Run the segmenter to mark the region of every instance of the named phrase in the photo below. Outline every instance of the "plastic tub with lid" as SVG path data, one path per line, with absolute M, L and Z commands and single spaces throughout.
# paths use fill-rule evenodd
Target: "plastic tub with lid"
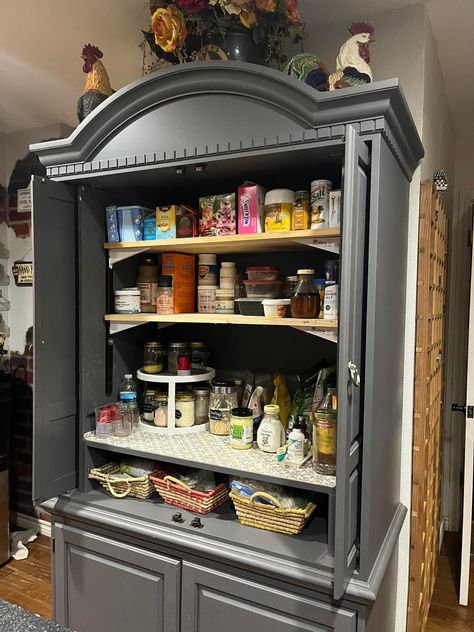
M 250 281 L 259 280 L 278 280 L 279 270 L 274 267 L 261 266 L 263 267 L 247 267 L 246 272 L 247 276 Z
M 243 282 L 245 286 L 248 299 L 249 298 L 279 298 L 282 292 L 283 282 L 279 280 L 244 280 Z

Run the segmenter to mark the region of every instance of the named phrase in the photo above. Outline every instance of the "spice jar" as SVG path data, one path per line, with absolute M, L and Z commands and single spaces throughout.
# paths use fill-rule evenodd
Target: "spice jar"
M 142 313 L 152 313 L 156 312 L 156 302 L 158 282 L 158 270 L 152 257 L 146 257 L 139 267 L 139 274 L 137 280 L 137 286 L 140 291 L 140 309 Z
M 163 315 L 170 315 L 174 313 L 174 304 L 173 281 L 173 277 L 170 275 L 160 275 L 158 278 L 156 307 L 156 313 Z
M 253 444 L 253 415 L 252 410 L 245 408 L 236 408 L 231 411 L 230 436 L 230 444 L 232 448 L 243 450 L 252 448 Z
M 156 391 L 154 390 L 146 390 L 144 394 L 143 412 L 142 415 L 143 420 L 149 422 L 153 423 L 154 419 L 156 403 L 155 399 Z
M 311 209 L 310 198 L 310 191 L 297 191 L 295 194 L 295 201 L 293 215 L 292 230 L 307 230 L 310 226 L 310 213 Z
M 195 421 L 195 402 L 194 397 L 191 393 L 185 392 L 180 392 L 176 394 L 175 409 L 175 424 L 178 428 L 194 426 Z
M 327 475 L 335 475 L 336 473 L 337 409 L 337 398 L 335 389 L 329 387 L 327 392 L 314 414 L 313 427 L 313 467 L 319 473 Z
M 230 430 L 231 412 L 233 408 L 237 408 L 237 390 L 235 384 L 229 381 L 223 381 L 213 380 L 211 387 L 209 410 L 210 433 L 217 435 L 229 435 Z
M 207 365 L 207 358 L 208 354 L 204 343 L 200 342 L 191 342 L 189 348 L 190 355 L 191 361 L 191 368 L 197 370 L 205 370 Z
M 155 399 L 154 424 L 159 427 L 167 427 L 168 423 L 168 397 L 165 393 L 160 393 L 155 396 Z
M 143 370 L 145 373 L 154 374 L 160 373 L 163 369 L 163 353 L 162 346 L 160 342 L 147 342 L 144 347 L 144 351 Z
M 320 297 L 318 289 L 314 283 L 315 275 L 315 271 L 311 269 L 298 270 L 298 283 L 296 287 L 294 295 L 291 299 L 291 314 L 293 318 L 318 318 L 320 311 Z
M 210 393 L 210 389 L 206 387 L 197 387 L 193 389 L 193 393 L 195 402 L 195 425 L 200 425 L 209 423 L 209 409 Z
M 173 374 L 177 374 L 178 362 L 178 357 L 181 355 L 186 355 L 188 352 L 188 346 L 187 342 L 170 342 L 168 346 L 168 372 Z

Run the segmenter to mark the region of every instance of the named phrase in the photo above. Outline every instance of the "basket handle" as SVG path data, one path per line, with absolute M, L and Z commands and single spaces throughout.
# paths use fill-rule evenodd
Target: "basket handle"
M 115 480 L 111 477 L 107 479 L 107 487 L 110 493 L 116 498 L 123 498 L 127 496 L 131 491 L 131 486 L 130 481 L 121 479 L 115 479 Z M 124 492 L 120 493 L 116 491 L 115 490 L 112 485 L 113 482 L 121 482 L 121 483 L 125 482 L 127 486 L 127 488 Z
M 265 492 L 261 491 L 263 492 L 257 492 L 252 495 L 250 499 L 250 501 L 253 505 L 258 498 L 262 498 L 267 500 L 273 504 L 279 509 L 283 509 L 283 508 L 280 502 L 275 498 L 269 494 Z
M 168 483 L 171 482 L 178 485 L 186 490 L 191 493 L 192 489 L 187 485 L 178 479 L 172 476 L 169 475 L 165 476 L 163 480 Z

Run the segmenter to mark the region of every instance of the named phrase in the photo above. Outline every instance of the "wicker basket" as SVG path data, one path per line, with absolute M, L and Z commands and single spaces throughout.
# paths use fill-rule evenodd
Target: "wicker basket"
M 316 508 L 316 505 L 310 502 L 304 509 L 284 509 L 279 502 L 269 494 L 262 492 L 257 492 L 247 500 L 230 492 L 230 497 L 234 504 L 238 518 L 241 524 L 271 531 L 292 535 L 300 533 Z M 275 505 L 269 505 L 258 502 L 258 498 L 266 499 Z
M 154 490 L 153 484 L 146 475 L 139 477 L 121 473 L 119 464 L 115 463 L 109 463 L 97 468 L 92 468 L 89 473 L 89 478 L 100 482 L 103 487 L 115 498 L 123 498 L 129 495 L 135 497 L 142 499 L 146 499 L 150 497 Z
M 154 485 L 156 490 L 166 503 L 201 514 L 206 514 L 212 511 L 228 500 L 229 494 L 229 489 L 225 484 L 221 484 L 209 492 L 196 491 L 189 487 L 179 480 L 171 476 L 167 475 L 163 477 L 151 475 L 150 480 Z

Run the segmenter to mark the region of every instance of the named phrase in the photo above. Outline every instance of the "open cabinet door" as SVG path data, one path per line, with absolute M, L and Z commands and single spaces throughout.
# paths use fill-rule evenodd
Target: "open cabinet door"
M 353 127 L 349 125 L 346 129 L 346 143 L 343 182 L 343 218 L 340 269 L 340 283 L 342 290 L 340 294 L 338 349 L 338 402 L 335 543 L 334 596 L 338 600 L 344 595 L 357 563 L 359 532 L 359 483 L 361 395 L 361 382 L 363 378 L 364 308 L 365 247 L 369 152 L 367 145 L 360 138 Z
M 33 501 L 39 502 L 76 487 L 77 435 L 77 321 L 76 205 L 75 192 L 73 187 L 35 176 L 32 182 L 33 215 L 34 289 L 34 406 L 33 439 Z

